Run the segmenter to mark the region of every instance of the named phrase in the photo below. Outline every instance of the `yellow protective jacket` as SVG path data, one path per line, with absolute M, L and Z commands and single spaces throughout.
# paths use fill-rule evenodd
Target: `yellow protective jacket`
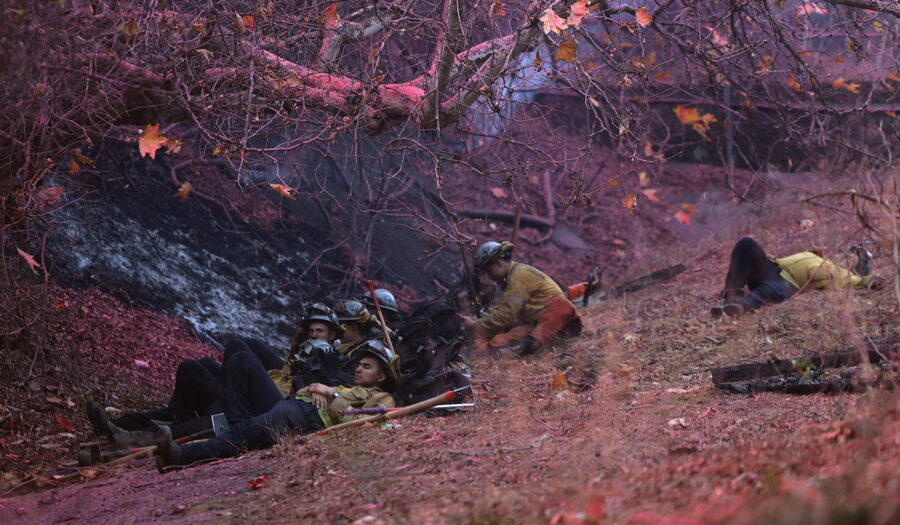
M 497 332 L 506 330 L 518 324 L 530 324 L 536 321 L 539 313 L 544 307 L 549 299 L 563 293 L 560 287 L 548 276 L 539 270 L 527 264 L 512 262 L 508 273 L 502 284 L 503 293 L 499 303 L 488 311 L 479 322 L 483 329 L 490 332 Z
M 371 416 L 366 414 L 352 415 L 343 415 L 339 412 L 349 409 L 372 408 L 382 406 L 388 408 L 396 406 L 390 394 L 376 387 L 349 386 L 331 387 L 340 394 L 329 403 L 327 410 L 318 409 L 319 416 L 326 427 L 353 420 Z M 311 402 L 312 398 L 308 391 L 308 386 L 296 391 L 295 398 L 304 401 Z
M 782 270 L 780 275 L 798 289 L 835 290 L 842 290 L 849 287 L 854 288 L 866 288 L 872 280 L 874 276 L 858 277 L 848 270 L 830 261 L 823 258 L 815 252 L 808 251 L 794 254 L 786 257 L 772 259 Z
M 291 374 L 291 363 L 287 361 L 282 369 L 276 369 L 268 370 L 267 372 L 269 376 L 278 388 L 284 398 L 288 397 L 291 393 L 293 377 Z

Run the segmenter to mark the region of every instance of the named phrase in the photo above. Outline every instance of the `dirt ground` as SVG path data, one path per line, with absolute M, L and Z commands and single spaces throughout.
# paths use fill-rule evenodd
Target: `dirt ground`
M 688 271 L 664 284 L 582 310 L 586 331 L 578 341 L 524 361 L 483 355 L 472 356 L 477 409 L 444 418 L 409 417 L 388 428 L 364 428 L 332 435 L 289 438 L 273 449 L 160 475 L 148 459 L 121 467 L 85 469 L 80 481 L 54 486 L 49 459 L 72 458 L 78 438 L 57 438 L 51 450 L 58 455 L 22 468 L 27 449 L 10 437 L 36 439 L 40 424 L 30 434 L 19 428 L 4 429 L 4 469 L 15 474 L 0 501 L 0 523 L 249 523 L 439 523 L 462 524 L 539 523 L 563 524 L 836 523 L 900 523 L 900 396 L 895 388 L 833 395 L 725 394 L 711 385 L 709 367 L 855 348 L 898 334 L 900 311 L 889 290 L 823 293 L 811 292 L 736 320 L 712 320 L 708 314 L 721 284 L 731 246 L 740 234 L 752 233 L 775 255 L 790 253 L 816 245 L 838 250 L 861 235 L 854 222 L 818 210 L 784 207 L 785 201 L 771 200 L 766 206 L 735 213 L 702 243 L 684 242 L 650 246 L 659 253 L 635 252 L 631 274 L 647 273 L 665 258 L 685 263 Z M 45 426 L 61 413 L 76 427 L 66 433 L 86 439 L 80 404 L 88 392 L 48 391 L 44 383 L 28 399 L 53 395 L 62 401 L 41 412 Z M 166 333 L 163 347 L 182 348 L 186 356 L 209 352 L 174 321 L 151 330 L 128 331 L 135 339 Z M 123 390 L 160 400 L 168 385 L 162 380 L 139 379 Z M 132 359 L 152 359 L 137 349 L 151 346 L 145 340 L 105 381 L 135 376 Z M 91 296 L 120 314 L 154 318 L 105 297 Z M 177 361 L 173 355 L 153 363 L 161 379 Z M 122 408 L 139 400 L 104 398 Z M 84 300 L 81 293 L 67 292 L 71 305 Z M 3 397 L 7 407 L 20 397 Z

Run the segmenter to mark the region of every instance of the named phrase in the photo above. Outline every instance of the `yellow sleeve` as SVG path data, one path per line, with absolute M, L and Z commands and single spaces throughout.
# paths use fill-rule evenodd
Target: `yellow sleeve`
M 511 327 L 516 321 L 523 308 L 528 301 L 529 293 L 527 282 L 519 272 L 510 271 L 509 280 L 499 303 L 490 309 L 479 322 L 483 330 L 491 331 L 501 331 Z
M 335 390 L 341 395 L 330 402 L 328 408 L 328 412 L 333 421 L 339 421 L 344 422 L 371 416 L 371 414 L 347 415 L 342 415 L 341 411 L 349 409 L 369 408 L 373 408 L 381 406 L 388 408 L 395 406 L 393 398 L 387 393 L 377 388 L 367 388 L 359 386 L 352 387 L 336 387 Z

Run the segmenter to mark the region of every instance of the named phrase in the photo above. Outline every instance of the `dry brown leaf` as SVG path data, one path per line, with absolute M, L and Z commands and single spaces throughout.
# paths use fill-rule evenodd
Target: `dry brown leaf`
M 554 376 L 549 385 L 551 390 L 565 390 L 568 386 L 565 372 L 560 372 Z
M 561 43 L 557 49 L 555 56 L 555 60 L 571 63 L 575 62 L 577 58 L 577 50 L 576 52 L 577 42 L 573 39 L 569 39 Z
M 192 190 L 192 184 L 186 181 L 182 184 L 178 190 L 175 195 L 183 202 L 186 201 Z
M 505 16 L 507 13 L 503 0 L 494 0 L 490 8 L 490 16 L 494 17 L 498 17 Z
M 628 214 L 631 214 L 637 206 L 637 199 L 634 193 L 630 193 L 622 202 L 622 206 L 626 209 Z
M 646 197 L 651 201 L 655 202 L 659 202 L 660 199 L 657 195 L 658 190 L 656 189 L 651 189 L 647 188 L 649 189 L 642 190 L 642 194 Z

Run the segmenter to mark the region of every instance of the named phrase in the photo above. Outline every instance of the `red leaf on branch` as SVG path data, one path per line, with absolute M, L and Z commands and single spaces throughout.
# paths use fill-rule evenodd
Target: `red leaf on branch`
M 340 24 L 341 19 L 337 11 L 338 3 L 336 2 L 331 4 L 323 11 L 322 16 L 322 23 L 327 27 L 334 27 Z
M 37 204 L 40 206 L 49 206 L 54 204 L 59 201 L 63 193 L 65 193 L 65 188 L 58 186 L 54 186 L 52 187 L 47 187 L 40 190 L 37 194 Z
M 640 27 L 646 27 L 652 23 L 653 18 L 647 11 L 645 7 L 641 7 L 636 10 L 635 15 L 636 21 Z
M 584 17 L 588 15 L 588 4 L 587 0 L 578 0 L 570 7 L 570 14 L 567 20 L 568 25 L 575 28 L 579 27 Z
M 146 156 L 150 156 L 151 159 L 155 159 L 155 155 L 158 149 L 166 142 L 167 138 L 158 134 L 159 129 L 159 125 L 147 125 L 143 131 L 139 139 L 139 150 L 141 157 Z

